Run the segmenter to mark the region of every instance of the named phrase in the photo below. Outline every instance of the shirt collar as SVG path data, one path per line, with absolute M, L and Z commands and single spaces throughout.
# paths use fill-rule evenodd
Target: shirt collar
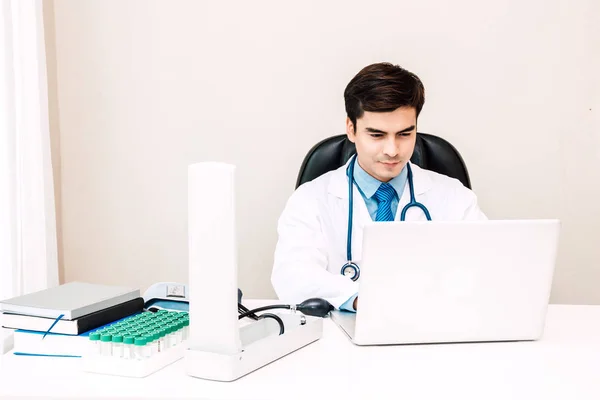
M 356 159 L 354 171 L 354 180 L 365 197 L 369 199 L 373 196 L 381 184 L 382 182 L 369 175 L 360 165 Z M 395 190 L 399 199 L 403 193 L 407 178 L 407 167 L 405 165 L 400 174 L 388 182 Z

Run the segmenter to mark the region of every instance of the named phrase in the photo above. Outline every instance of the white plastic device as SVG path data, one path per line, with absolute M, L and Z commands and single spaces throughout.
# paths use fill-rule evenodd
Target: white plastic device
M 240 328 L 241 350 L 233 354 L 229 354 L 200 349 L 188 348 L 185 352 L 184 360 L 186 372 L 191 376 L 208 380 L 225 381 L 233 381 L 297 350 L 321 338 L 323 326 L 322 318 L 301 315 L 300 313 L 274 313 L 284 321 L 285 333 L 279 336 L 279 326 L 274 319 L 262 319 L 251 323 Z
M 322 319 L 302 315 L 293 312 L 276 314 L 283 320 L 284 333 L 280 335 L 279 323 L 271 318 L 258 320 L 241 327 L 238 312 L 238 282 L 235 189 L 235 166 L 223 163 L 206 162 L 190 165 L 188 169 L 188 247 L 190 302 L 190 335 L 184 359 L 187 375 L 204 379 L 222 381 L 233 381 L 319 339 L 322 334 Z M 214 198 L 206 195 L 206 187 L 213 193 L 219 193 L 219 201 L 215 203 Z
M 147 303 L 152 300 L 157 300 L 159 299 L 171 301 L 189 301 L 189 292 L 188 285 L 182 283 L 172 282 L 159 282 L 152 285 L 145 291 L 143 296 L 145 303 Z

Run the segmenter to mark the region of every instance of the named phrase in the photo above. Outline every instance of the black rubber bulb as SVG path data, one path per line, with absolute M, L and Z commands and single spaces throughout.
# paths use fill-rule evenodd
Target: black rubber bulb
M 320 317 L 324 317 L 331 311 L 335 308 L 327 301 L 321 298 L 310 298 L 297 305 L 296 309 L 306 315 L 311 316 Z

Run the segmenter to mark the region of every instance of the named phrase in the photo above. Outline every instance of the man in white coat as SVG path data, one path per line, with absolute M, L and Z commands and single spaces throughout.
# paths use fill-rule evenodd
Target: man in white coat
M 407 181 L 407 167 L 416 143 L 417 119 L 424 103 L 424 86 L 416 75 L 400 67 L 387 63 L 380 63 L 365 67 L 349 83 L 344 92 L 346 114 L 346 132 L 349 140 L 355 144 L 357 156 L 354 164 L 352 250 L 353 261 L 360 265 L 362 241 L 362 229 L 367 221 L 399 221 L 401 209 L 409 202 L 410 196 Z M 355 158 L 351 158 L 345 165 L 300 186 L 290 197 L 278 222 L 278 242 L 276 247 L 271 280 L 278 297 L 287 303 L 296 304 L 314 296 L 328 300 L 335 308 L 353 311 L 358 307 L 358 282 L 340 272 L 348 260 L 346 255 L 348 231 L 349 189 L 349 165 Z M 457 180 L 410 164 L 413 176 L 415 199 L 427 207 L 432 220 L 462 220 L 487 218 L 478 207 L 476 195 Z M 427 219 L 419 208 L 411 207 L 406 214 L 405 221 Z M 400 258 L 402 246 L 399 242 L 397 248 Z

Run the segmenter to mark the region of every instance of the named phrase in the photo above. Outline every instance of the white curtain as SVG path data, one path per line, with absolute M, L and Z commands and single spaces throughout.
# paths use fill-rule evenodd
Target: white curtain
M 54 194 L 50 147 L 45 47 L 41 0 L 2 0 L 0 15 L 0 300 L 58 285 L 57 245 Z

